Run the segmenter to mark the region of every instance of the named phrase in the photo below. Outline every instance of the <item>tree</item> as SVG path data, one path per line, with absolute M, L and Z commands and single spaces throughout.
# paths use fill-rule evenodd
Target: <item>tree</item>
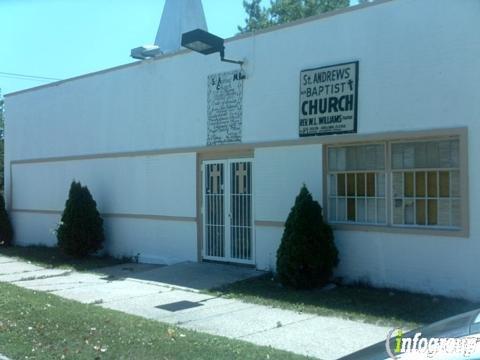
M 7 246 L 11 245 L 13 237 L 13 229 L 7 212 L 5 208 L 5 203 L 4 199 L 3 194 L 0 194 L 0 246 Z
M 248 17 L 245 20 L 245 25 L 243 28 L 238 25 L 238 30 L 242 33 L 249 32 L 260 29 L 266 28 L 272 25 L 270 21 L 268 12 L 265 8 L 260 6 L 261 0 L 253 0 L 250 2 L 243 0 L 243 6 Z
M 247 1 L 243 0 L 243 5 L 247 15 L 244 28 L 239 25 L 238 30 L 242 33 L 263 29 L 275 25 L 289 22 L 341 8 L 349 7 L 349 0 L 271 0 L 269 9 L 260 5 L 261 0 L 255 0 Z
M 0 193 L 3 194 L 4 192 L 4 101 L 2 97 L 1 96 L 1 91 L 0 93 Z
M 338 252 L 334 243 L 333 231 L 329 225 L 324 221 L 320 204 L 314 200 L 304 184 L 298 195 L 287 219 L 280 246 L 277 252 L 277 277 L 283 285 L 301 289 L 324 285 L 330 278 L 334 269 L 338 264 Z
M 96 203 L 87 187 L 82 186 L 80 182 L 73 181 L 70 188 L 69 194 L 57 233 L 58 246 L 65 254 L 79 258 L 85 257 L 102 249 L 104 240 L 103 221 L 97 209 Z

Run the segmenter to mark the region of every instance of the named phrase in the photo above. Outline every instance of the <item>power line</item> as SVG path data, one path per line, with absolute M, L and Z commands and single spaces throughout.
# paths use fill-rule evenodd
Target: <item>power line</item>
M 50 82 L 53 80 L 44 80 L 32 78 L 16 77 L 14 76 L 0 75 L 0 78 L 5 78 L 9 79 L 22 80 L 32 81 L 41 82 Z
M 0 76 L 3 77 L 13 78 L 29 80 L 34 80 L 51 81 L 55 81 L 62 80 L 62 79 L 46 77 L 33 75 L 29 75 L 16 73 L 4 72 L 0 72 Z

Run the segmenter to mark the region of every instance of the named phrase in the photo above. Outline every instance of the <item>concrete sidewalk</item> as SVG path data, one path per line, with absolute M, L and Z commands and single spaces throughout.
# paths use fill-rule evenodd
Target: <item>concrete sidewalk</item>
M 201 290 L 244 279 L 262 274 L 252 269 L 226 265 L 203 263 L 185 263 L 168 266 L 133 264 L 127 264 L 101 269 L 88 273 L 44 268 L 9 258 L 0 256 L 0 281 L 11 283 L 25 288 L 49 292 L 65 298 L 116 310 L 207 333 L 251 342 L 326 360 L 335 359 L 369 345 L 385 339 L 389 328 L 336 318 L 288 311 L 205 294 Z

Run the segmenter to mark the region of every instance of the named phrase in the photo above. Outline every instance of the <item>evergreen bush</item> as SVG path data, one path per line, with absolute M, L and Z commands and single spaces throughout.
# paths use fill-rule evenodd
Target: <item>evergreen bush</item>
M 304 184 L 298 195 L 287 219 L 280 246 L 277 252 L 277 277 L 283 285 L 289 286 L 299 289 L 306 289 L 324 285 L 330 278 L 334 269 L 338 264 L 338 252 L 335 246 L 333 232 L 330 226 L 324 221 L 320 204 L 314 200 Z
M 9 216 L 5 208 L 5 203 L 4 199 L 3 194 L 0 193 L 0 246 L 7 246 L 12 245 L 13 235 L 13 229 L 10 221 Z
M 71 185 L 68 198 L 66 202 L 65 209 L 62 215 L 61 222 L 57 230 L 58 247 L 67 255 L 78 258 L 83 258 L 102 249 L 104 240 L 103 221 L 97 209 L 96 203 L 93 198 L 87 187 L 82 186 L 80 182 L 73 181 Z

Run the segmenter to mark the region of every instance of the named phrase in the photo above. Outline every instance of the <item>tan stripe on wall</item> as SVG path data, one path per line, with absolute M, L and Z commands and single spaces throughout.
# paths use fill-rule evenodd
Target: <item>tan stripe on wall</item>
M 255 223 L 256 226 L 267 227 L 281 227 L 283 228 L 285 224 L 285 222 L 281 221 L 272 221 L 260 220 L 256 220 Z
M 118 213 L 102 213 L 101 216 L 107 218 L 126 218 L 133 219 L 156 220 L 167 221 L 190 222 L 195 222 L 197 221 L 196 217 L 169 216 L 161 215 L 138 214 Z M 29 213 L 40 214 L 61 215 L 63 211 L 55 210 L 47 210 L 25 209 L 13 209 L 12 212 Z

